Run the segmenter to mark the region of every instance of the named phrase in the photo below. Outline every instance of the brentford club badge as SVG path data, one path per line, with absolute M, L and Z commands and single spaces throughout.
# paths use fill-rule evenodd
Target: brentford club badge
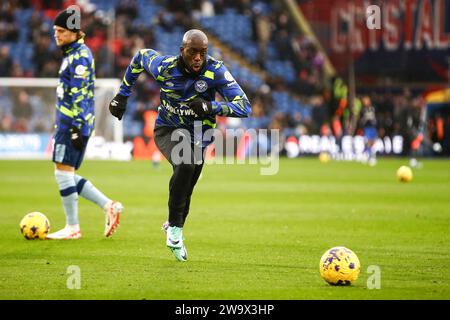
M 205 92 L 208 88 L 208 86 L 206 82 L 207 81 L 201 80 L 199 80 L 195 82 L 195 90 L 200 93 L 201 93 Z

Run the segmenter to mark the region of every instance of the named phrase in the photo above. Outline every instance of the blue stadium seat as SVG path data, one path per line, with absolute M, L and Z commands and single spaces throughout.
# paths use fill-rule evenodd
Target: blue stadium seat
M 8 89 L 4 90 L 3 91 L 1 96 L 0 94 L 0 105 L 1 107 L 0 112 L 1 112 L 6 115 L 6 114 L 11 115 L 12 113 L 12 102 L 8 93 Z
M 241 54 L 251 63 L 257 63 L 259 55 L 258 44 L 253 39 L 252 21 L 250 17 L 240 13 L 234 8 L 226 8 L 223 13 L 214 17 L 202 17 L 199 21 L 203 28 L 208 30 L 236 52 Z M 33 49 L 32 44 L 28 43 L 29 28 L 19 28 L 19 41 L 15 43 L 9 43 L 11 55 L 16 62 L 20 63 L 25 71 L 35 70 L 33 59 Z M 157 25 L 153 30 L 156 36 L 155 49 L 164 54 L 178 55 L 183 34 L 185 30 L 181 27 L 175 27 L 173 31 L 169 32 Z M 267 47 L 267 64 L 265 68 L 270 74 L 279 75 L 289 83 L 297 79 L 292 63 L 280 60 L 278 50 L 273 42 Z M 167 3 L 167 1 L 145 0 L 136 0 L 138 11 L 138 17 L 132 22 L 134 26 L 142 25 L 148 27 L 152 26 L 155 18 Z M 249 88 L 253 91 L 257 90 L 264 82 L 263 78 L 251 70 L 244 67 L 237 61 L 227 61 L 227 65 L 235 78 L 241 85 Z M 276 109 L 283 112 L 299 111 L 305 119 L 311 116 L 311 106 L 303 105 L 298 101 L 294 99 L 286 92 L 272 92 Z M 141 134 L 142 128 L 139 121 L 133 121 L 131 117 L 126 117 L 124 129 L 128 135 Z M 95 5 L 97 10 L 103 10 L 108 11 L 117 6 L 118 0 L 89 0 Z M 19 25 L 27 25 L 34 9 L 16 10 L 15 17 Z M 257 6 L 257 10 L 263 14 L 270 12 L 270 5 L 260 1 L 253 1 L 252 5 Z M 43 17 L 50 36 L 53 34 L 53 20 Z M 56 49 L 56 44 L 52 41 L 49 50 Z M 135 102 L 130 111 L 135 111 Z M 210 45 L 210 53 L 215 48 Z

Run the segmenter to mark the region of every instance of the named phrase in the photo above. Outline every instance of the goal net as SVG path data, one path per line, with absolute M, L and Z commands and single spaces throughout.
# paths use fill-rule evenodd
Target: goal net
M 52 150 L 52 138 L 54 127 L 57 79 L 53 78 L 0 78 L 0 158 L 6 159 L 35 158 L 50 158 Z M 111 116 L 107 107 L 119 87 L 120 83 L 119 79 L 97 79 L 95 83 L 95 133 L 90 140 L 86 154 L 86 158 L 118 159 L 128 159 L 131 155 L 123 142 L 123 131 L 122 122 Z

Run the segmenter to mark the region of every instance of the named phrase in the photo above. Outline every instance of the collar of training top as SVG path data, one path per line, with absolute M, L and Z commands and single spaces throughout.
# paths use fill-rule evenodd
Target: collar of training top
M 64 55 L 67 56 L 68 54 L 74 50 L 75 50 L 83 44 L 84 44 L 84 39 L 82 38 L 79 39 L 71 43 L 61 47 L 61 51 L 62 50 Z

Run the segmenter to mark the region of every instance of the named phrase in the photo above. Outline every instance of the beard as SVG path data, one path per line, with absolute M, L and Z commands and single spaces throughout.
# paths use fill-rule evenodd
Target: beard
M 183 55 L 180 55 L 180 57 L 178 60 L 178 64 L 177 64 L 180 71 L 185 75 L 191 77 L 196 77 L 201 74 L 202 71 L 206 63 L 206 59 L 203 61 L 202 62 L 198 71 L 193 70 L 191 66 L 190 66 L 186 63 L 184 58 Z

